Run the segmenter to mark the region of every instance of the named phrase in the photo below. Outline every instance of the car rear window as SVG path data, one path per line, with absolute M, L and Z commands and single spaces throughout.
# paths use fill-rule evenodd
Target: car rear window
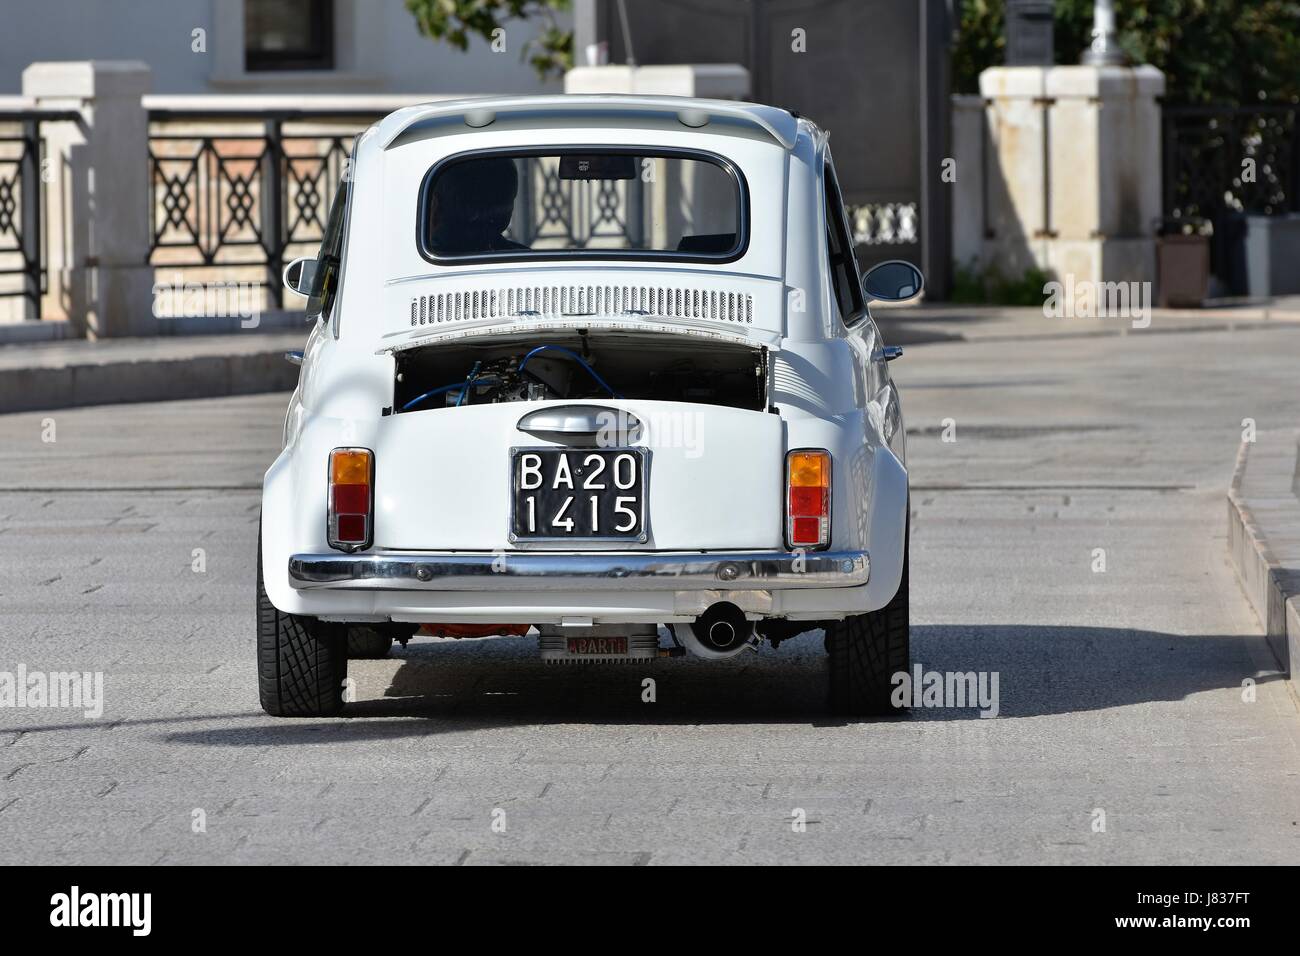
M 730 162 L 711 154 L 670 150 L 577 149 L 476 153 L 448 158 L 431 169 L 421 189 L 419 239 L 423 255 L 432 261 L 577 258 L 629 258 L 727 261 L 740 257 L 747 243 L 747 196 L 742 176 Z

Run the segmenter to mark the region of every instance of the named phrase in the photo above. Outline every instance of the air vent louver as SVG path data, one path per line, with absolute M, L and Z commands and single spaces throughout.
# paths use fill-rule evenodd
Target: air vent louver
M 587 315 L 615 316 L 644 314 L 649 317 L 667 319 L 700 319 L 741 324 L 753 324 L 753 297 L 745 293 L 652 286 L 612 285 L 566 285 L 562 286 L 537 286 L 440 293 L 414 297 L 410 301 L 410 326 L 422 326 L 523 316 L 534 316 L 554 319 Z

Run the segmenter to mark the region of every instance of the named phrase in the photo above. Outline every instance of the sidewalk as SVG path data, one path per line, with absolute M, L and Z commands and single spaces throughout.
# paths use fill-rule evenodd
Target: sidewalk
M 50 409 L 87 405 L 213 397 L 294 389 L 299 369 L 284 359 L 285 351 L 302 348 L 308 329 L 286 332 L 120 339 L 95 342 L 76 340 L 0 346 L 0 413 Z

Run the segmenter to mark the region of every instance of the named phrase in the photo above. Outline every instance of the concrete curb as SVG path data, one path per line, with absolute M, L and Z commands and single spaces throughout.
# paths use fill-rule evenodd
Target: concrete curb
M 292 390 L 297 384 L 299 369 L 284 359 L 286 347 L 301 348 L 301 341 L 286 345 L 269 342 L 262 348 L 191 354 L 87 356 L 54 367 L 41 363 L 0 369 L 0 414 L 93 405 L 192 399 Z
M 36 342 L 60 341 L 74 338 L 70 323 L 65 320 L 46 320 L 38 321 L 27 320 L 19 322 L 10 322 L 0 323 L 0 345 L 21 344 Z
M 1239 580 L 1264 629 L 1270 648 L 1287 674 L 1293 689 L 1298 691 L 1296 662 L 1300 662 L 1300 488 L 1300 452 L 1294 435 L 1260 455 L 1259 444 L 1242 443 L 1228 491 L 1229 548 Z M 1253 447 L 1255 468 L 1250 469 Z
M 307 328 L 303 310 L 280 309 L 263 311 L 247 318 L 239 316 L 160 316 L 150 338 L 176 336 L 207 336 L 225 334 L 275 333 L 296 331 Z M 38 321 L 0 322 L 0 345 L 12 345 L 56 341 L 81 341 L 69 321 L 47 319 Z

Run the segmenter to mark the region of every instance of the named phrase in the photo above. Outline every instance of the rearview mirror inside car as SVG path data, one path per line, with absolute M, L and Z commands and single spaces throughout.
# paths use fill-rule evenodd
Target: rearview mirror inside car
M 637 167 L 634 156 L 611 154 L 577 155 L 561 155 L 559 166 L 559 175 L 561 180 L 629 180 L 637 178 Z

